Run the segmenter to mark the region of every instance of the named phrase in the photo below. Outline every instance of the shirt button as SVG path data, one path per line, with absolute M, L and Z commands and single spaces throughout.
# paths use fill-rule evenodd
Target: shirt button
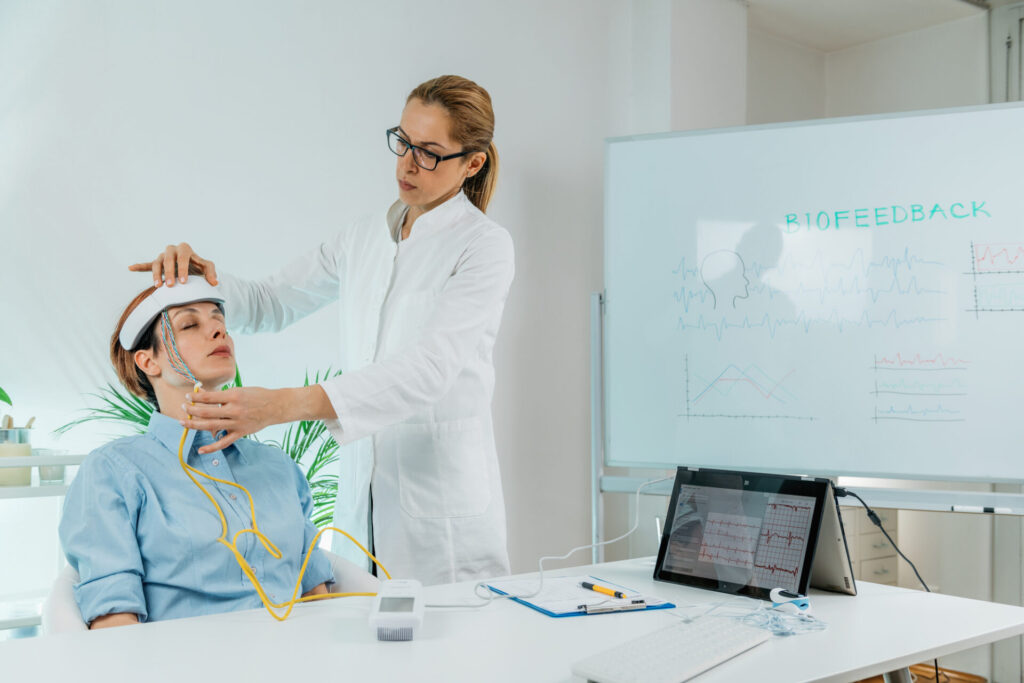
M 237 496 L 236 495 L 232 493 L 233 494 L 229 494 L 229 496 L 232 500 L 236 500 L 237 498 Z
M 220 463 L 219 459 L 215 459 L 212 461 L 212 465 L 214 466 L 218 466 Z

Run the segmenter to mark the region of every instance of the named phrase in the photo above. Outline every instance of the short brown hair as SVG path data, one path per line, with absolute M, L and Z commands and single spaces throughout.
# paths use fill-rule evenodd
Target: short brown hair
M 135 351 L 148 350 L 157 353 L 161 347 L 159 336 L 154 332 L 161 318 L 155 319 L 143 333 L 132 349 L 124 349 L 120 344 L 119 335 L 128 317 L 141 303 L 157 289 L 151 286 L 139 293 L 127 306 L 120 317 L 110 341 L 110 359 L 121 384 L 133 394 L 146 400 L 159 410 L 159 406 L 155 392 L 149 378 L 136 364 L 134 360 Z M 203 271 L 198 265 L 189 263 L 189 275 L 203 275 Z
M 137 308 L 139 304 L 153 293 L 156 288 L 151 286 L 137 295 L 124 310 L 110 340 L 110 359 L 117 375 L 123 386 L 133 394 L 146 400 L 159 410 L 158 402 L 152 385 L 147 376 L 134 362 L 135 351 L 142 350 L 158 351 L 158 342 L 154 330 L 160 319 L 159 317 L 148 326 L 132 349 L 123 349 L 119 339 L 119 335 L 129 315 Z

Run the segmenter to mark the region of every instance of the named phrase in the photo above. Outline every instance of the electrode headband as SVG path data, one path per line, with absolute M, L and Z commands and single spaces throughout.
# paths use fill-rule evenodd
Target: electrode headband
M 125 350 L 132 350 L 152 322 L 166 309 L 173 306 L 179 306 L 202 301 L 214 302 L 223 305 L 224 299 L 217 287 L 210 285 L 202 276 L 190 276 L 186 283 L 173 286 L 161 286 L 145 299 L 129 314 L 122 327 L 118 338 L 121 345 Z

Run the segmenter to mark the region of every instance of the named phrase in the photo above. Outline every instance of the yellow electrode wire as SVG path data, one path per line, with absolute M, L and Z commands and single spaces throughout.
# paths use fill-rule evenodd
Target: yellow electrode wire
M 318 531 L 307 551 L 290 601 L 275 604 L 268 597 L 249 564 L 237 547 L 238 538 L 244 533 L 253 533 L 275 559 L 280 559 L 282 555 L 276 546 L 258 529 L 253 499 L 249 491 L 240 484 L 214 477 L 192 467 L 185 462 L 183 454 L 185 443 L 190 430 L 186 427 L 183 432 L 179 446 L 179 462 L 188 477 L 206 496 L 217 511 L 222 527 L 221 536 L 216 540 L 231 551 L 242 570 L 252 583 L 263 602 L 266 609 L 276 620 L 283 621 L 289 616 L 295 603 L 352 596 L 372 596 L 376 593 L 364 592 L 334 593 L 299 597 L 302 582 L 311 554 L 323 532 L 329 530 L 343 534 L 359 547 L 383 572 L 387 578 L 392 578 L 389 573 L 373 554 L 348 533 L 335 527 L 326 527 Z M 213 481 L 235 487 L 243 491 L 249 500 L 252 527 L 239 530 L 229 543 L 226 538 L 229 530 L 225 515 L 216 500 L 198 480 L 194 477 L 193 473 Z M 279 615 L 273 610 L 288 607 L 283 615 Z M 198 392 L 199 383 L 193 391 Z

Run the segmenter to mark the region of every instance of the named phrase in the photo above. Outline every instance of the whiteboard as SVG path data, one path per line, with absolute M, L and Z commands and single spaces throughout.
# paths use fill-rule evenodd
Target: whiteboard
M 614 466 L 712 466 L 813 474 L 1024 482 L 1024 107 L 1012 104 L 879 117 L 865 117 L 608 140 L 606 151 L 604 358 L 605 463 Z

